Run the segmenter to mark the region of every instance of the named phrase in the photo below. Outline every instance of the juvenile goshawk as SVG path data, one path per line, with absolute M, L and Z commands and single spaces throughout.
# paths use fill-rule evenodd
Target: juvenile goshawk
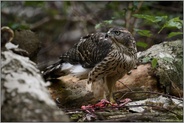
M 46 68 L 43 74 L 45 79 L 50 78 L 55 78 L 66 74 L 71 73 L 78 75 L 86 74 L 87 72 L 88 78 L 87 85 L 90 86 L 95 98 L 108 97 L 109 101 L 113 101 L 112 95 L 115 85 L 116 81 L 122 77 L 133 68 L 135 67 L 137 59 L 136 52 L 137 52 L 136 43 L 133 37 L 130 32 L 126 29 L 121 27 L 115 27 L 110 29 L 107 33 L 99 33 L 91 34 L 81 38 L 79 42 L 77 43 L 69 50 L 61 56 L 59 61 L 52 65 Z M 75 68 L 73 67 L 77 65 L 81 65 L 82 67 Z M 70 63 L 70 65 L 66 67 L 66 63 Z

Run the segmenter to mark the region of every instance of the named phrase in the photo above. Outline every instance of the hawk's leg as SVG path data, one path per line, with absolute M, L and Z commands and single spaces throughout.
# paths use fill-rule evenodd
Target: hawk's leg
M 112 77 L 106 77 L 106 84 L 109 91 L 109 98 L 108 98 L 110 102 L 115 102 L 114 98 L 113 97 L 113 92 L 115 88 L 116 79 L 115 79 Z
M 108 92 L 108 89 L 106 83 L 106 77 L 102 77 L 104 76 L 104 70 L 103 66 L 104 68 L 104 63 L 102 62 L 100 63 L 95 67 L 94 67 L 90 73 L 89 74 L 87 84 L 90 84 L 91 82 L 91 89 L 93 92 L 94 96 L 100 98 L 105 98 L 106 100 L 106 96 Z
M 105 90 L 108 90 L 105 88 L 108 88 L 103 86 L 107 84 L 104 84 L 104 83 L 103 79 L 99 79 L 101 80 L 98 80 L 92 83 L 91 87 L 93 94 L 95 98 L 95 99 L 99 100 L 100 99 L 107 99 L 106 96 Z

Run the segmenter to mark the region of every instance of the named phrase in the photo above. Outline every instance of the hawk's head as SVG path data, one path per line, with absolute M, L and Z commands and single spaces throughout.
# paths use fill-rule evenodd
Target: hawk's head
M 113 27 L 115 28 L 111 28 L 107 33 L 106 37 L 108 37 L 117 45 L 123 45 L 128 48 L 134 48 L 135 50 L 136 46 L 135 43 L 136 43 L 133 36 L 132 35 L 127 29 L 120 27 Z

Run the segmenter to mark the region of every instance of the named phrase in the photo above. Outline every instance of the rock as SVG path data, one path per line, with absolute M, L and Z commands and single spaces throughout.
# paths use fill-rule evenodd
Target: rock
M 69 121 L 68 117 L 67 117 L 61 109 L 58 109 L 55 103 L 51 97 L 46 87 L 48 83 L 45 83 L 42 78 L 40 74 L 40 71 L 37 69 L 36 64 L 31 61 L 30 61 L 28 57 L 24 57 L 16 54 L 11 51 L 5 51 L 1 53 L 1 87 L 1 121 L 5 122 L 8 121 L 8 122 L 15 121 L 21 122 L 32 121 L 36 122 L 43 121 Z
M 162 88 L 165 92 L 166 93 L 174 95 L 181 97 L 183 96 L 183 54 L 183 47 L 182 40 L 175 40 L 177 41 L 168 42 L 164 42 L 153 46 L 147 50 L 143 52 L 140 53 L 139 58 L 142 61 L 146 62 L 146 63 L 151 61 L 152 63 L 152 59 L 156 59 L 157 66 L 153 70 L 160 88 Z
M 13 33 L 15 33 L 15 36 L 13 40 L 12 39 L 12 43 L 14 43 L 14 44 L 19 46 L 19 48 L 27 51 L 29 55 L 29 58 L 36 63 L 37 61 L 37 55 L 40 49 L 41 43 L 36 34 L 30 30 L 17 30 Z

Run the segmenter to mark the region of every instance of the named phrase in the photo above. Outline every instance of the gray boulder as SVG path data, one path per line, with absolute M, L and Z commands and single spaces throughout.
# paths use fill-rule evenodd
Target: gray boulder
M 160 44 L 154 45 L 150 48 L 148 50 L 144 51 L 139 54 L 139 59 L 140 61 L 145 63 L 150 62 L 152 62 L 154 74 L 155 74 L 157 78 L 161 88 L 165 89 L 165 92 L 169 94 L 172 94 L 177 95 L 180 97 L 182 97 L 182 93 L 179 91 L 183 90 L 183 47 L 182 40 L 175 40 L 177 41 L 165 42 L 164 42 Z M 156 66 L 154 65 L 155 63 L 156 65 Z
M 60 121 L 69 121 L 68 117 L 66 115 L 65 116 L 63 111 L 57 107 L 55 103 L 51 97 L 46 86 L 50 83 L 45 83 L 41 76 L 40 71 L 37 69 L 36 64 L 31 61 L 30 61 L 28 57 L 24 57 L 16 54 L 11 51 L 5 51 L 1 53 L 1 121 L 20 121 L 18 122 L 25 121 Z

